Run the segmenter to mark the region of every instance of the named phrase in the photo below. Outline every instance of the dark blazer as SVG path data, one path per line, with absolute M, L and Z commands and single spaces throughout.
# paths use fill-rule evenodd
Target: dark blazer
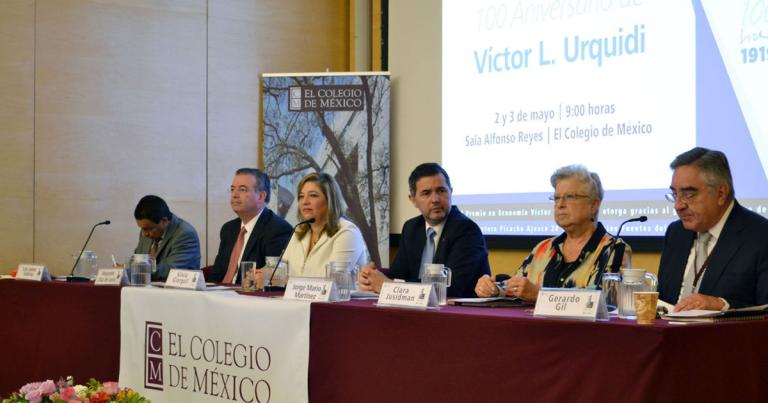
M 449 297 L 476 297 L 474 290 L 477 280 L 484 274 L 490 275 L 490 269 L 487 250 L 484 238 L 478 225 L 459 211 L 457 207 L 453 206 L 447 218 L 435 252 L 433 263 L 443 264 L 452 270 L 452 283 L 447 292 Z M 402 279 L 409 282 L 420 282 L 419 275 L 422 254 L 426 241 L 426 230 L 424 217 L 420 215 L 407 221 L 403 226 L 398 251 L 388 273 L 389 278 Z
M 734 308 L 764 304 L 768 303 L 768 220 L 761 216 L 741 206 L 736 201 L 717 242 L 711 253 L 710 263 L 703 276 L 699 290 L 701 294 L 724 298 Z M 659 298 L 670 303 L 677 303 L 688 257 L 696 235 L 694 231 L 687 231 L 679 220 L 670 224 L 666 232 L 659 270 Z
M 264 267 L 266 256 L 279 256 L 287 245 L 293 231 L 292 226 L 283 219 L 275 214 L 269 209 L 265 207 L 258 219 L 244 249 L 242 261 L 255 261 L 258 267 Z M 224 224 L 220 232 L 220 242 L 218 251 L 209 281 L 221 282 L 226 274 L 229 264 L 230 257 L 241 228 L 241 220 L 237 218 Z
M 192 225 L 177 216 L 172 214 L 164 235 L 159 244 L 156 259 L 156 271 L 153 276 L 153 280 L 165 280 L 171 268 L 186 269 L 191 269 L 196 270 L 200 268 L 200 262 L 201 256 L 199 240 L 197 233 Z M 138 254 L 149 254 L 153 241 L 149 238 L 145 237 L 140 233 L 139 240 L 134 252 Z

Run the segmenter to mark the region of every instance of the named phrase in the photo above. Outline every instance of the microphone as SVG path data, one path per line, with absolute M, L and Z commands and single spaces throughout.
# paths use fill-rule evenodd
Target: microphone
M 273 286 L 272 283 L 275 274 L 282 260 L 284 254 L 287 248 L 287 247 L 283 249 L 280 255 L 273 271 L 271 275 L 267 284 L 264 288 L 264 291 L 278 291 L 285 290 L 285 287 L 277 286 Z M 300 222 L 293 227 L 292 234 L 295 233 L 296 229 L 300 226 L 306 224 L 311 224 L 315 222 L 315 218 L 312 218 L 307 220 Z
M 604 259 L 601 259 L 601 273 L 604 273 L 606 267 L 611 256 L 614 252 L 616 245 L 616 241 L 619 237 L 622 229 L 625 224 L 633 222 L 644 222 L 648 220 L 647 216 L 643 215 L 638 217 L 628 219 L 622 222 L 619 227 L 615 236 L 611 240 L 610 244 L 606 248 L 608 252 Z M 614 267 L 615 265 L 616 258 L 614 255 Z
M 96 227 L 102 225 L 108 225 L 112 222 L 110 220 L 106 220 L 95 224 L 92 228 L 79 254 L 78 255 L 74 265 L 71 271 L 69 276 L 67 278 L 67 282 L 86 282 L 90 281 L 90 278 L 79 276 L 74 276 L 74 272 L 87 245 Z

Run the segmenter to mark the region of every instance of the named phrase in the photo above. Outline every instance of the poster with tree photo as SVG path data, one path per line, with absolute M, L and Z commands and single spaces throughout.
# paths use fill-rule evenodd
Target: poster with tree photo
M 389 156 L 390 90 L 390 73 L 309 73 L 305 74 L 263 74 L 262 79 L 262 160 L 265 170 L 273 180 L 273 196 L 270 203 L 273 210 L 293 224 L 297 223 L 296 187 L 303 176 L 312 172 L 324 172 L 333 176 L 339 185 L 344 201 L 343 215 L 358 226 L 361 231 L 372 261 L 380 267 L 389 265 L 390 160 Z

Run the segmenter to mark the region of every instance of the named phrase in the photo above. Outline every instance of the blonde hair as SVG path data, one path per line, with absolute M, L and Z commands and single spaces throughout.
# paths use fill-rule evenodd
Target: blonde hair
M 342 213 L 341 192 L 337 184 L 331 175 L 323 172 L 315 173 L 311 173 L 302 178 L 297 187 L 296 195 L 297 199 L 302 189 L 306 183 L 311 182 L 316 183 L 325 197 L 327 202 L 327 212 L 326 223 L 323 230 L 331 237 L 339 231 L 339 223 Z M 310 231 L 310 224 L 303 224 L 296 229 L 297 238 L 302 239 Z M 297 217 L 299 221 L 303 221 L 301 214 L 301 210 L 297 208 Z

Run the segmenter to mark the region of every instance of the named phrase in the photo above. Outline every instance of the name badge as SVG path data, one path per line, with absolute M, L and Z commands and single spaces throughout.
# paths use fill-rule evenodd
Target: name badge
M 383 282 L 377 305 L 416 308 L 438 307 L 438 304 L 433 285 L 430 284 L 391 282 Z
M 198 270 L 191 270 L 171 269 L 164 285 L 167 288 L 174 288 L 192 290 L 205 290 L 206 288 L 204 276 L 202 272 Z
M 48 271 L 47 266 L 38 264 L 18 264 L 17 270 L 16 279 L 38 281 L 51 281 L 51 277 Z
M 333 281 L 320 278 L 297 278 L 289 278 L 283 298 L 285 299 L 309 301 L 315 301 L 326 302 L 338 300 L 336 288 Z
M 601 296 L 601 290 L 581 289 L 542 288 L 539 292 L 534 311 L 534 316 L 562 318 L 594 321 L 598 319 L 608 320 L 608 315 L 604 300 Z
M 124 269 L 116 268 L 103 268 L 98 270 L 95 281 L 95 285 L 120 286 L 128 286 L 128 279 Z

